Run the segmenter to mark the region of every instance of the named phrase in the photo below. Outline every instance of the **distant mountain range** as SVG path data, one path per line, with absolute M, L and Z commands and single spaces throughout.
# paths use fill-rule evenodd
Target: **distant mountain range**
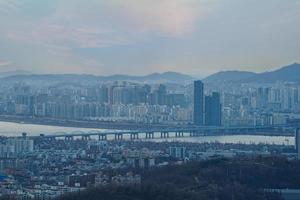
M 257 74 L 253 72 L 243 71 L 222 71 L 211 75 L 205 78 L 203 81 L 207 83 L 221 83 L 232 82 L 236 82 L 246 80 L 257 75 Z
M 31 74 L 30 72 L 23 70 L 16 70 L 14 71 L 0 72 L 0 78 L 12 76 L 17 75 L 26 75 Z
M 16 71 L 10 72 L 0 73 L 0 81 L 11 82 L 30 82 L 34 81 L 63 82 L 74 82 L 84 81 L 88 82 L 115 81 L 131 81 L 151 83 L 177 83 L 179 84 L 191 82 L 197 78 L 188 75 L 175 72 L 155 73 L 143 76 L 120 75 L 102 76 L 91 75 L 83 74 L 31 74 L 25 71 Z M 287 82 L 293 82 L 300 83 L 300 64 L 295 63 L 290 65 L 289 65 L 273 71 L 261 73 L 257 73 L 245 71 L 223 71 L 210 75 L 202 80 L 206 83 L 220 84 L 233 83 L 264 83 Z
M 244 81 L 248 82 L 269 83 L 276 82 L 295 82 L 300 83 L 300 65 L 299 63 L 296 63 L 286 66 L 274 71 L 261 73 L 249 78 Z
M 83 74 L 22 74 L 3 77 L 1 80 L 10 82 L 19 81 L 23 82 L 32 81 L 37 81 L 64 82 L 72 82 L 85 81 L 89 82 L 100 81 L 126 81 L 149 82 L 154 82 L 161 83 L 165 82 L 174 83 L 183 83 L 194 80 L 194 78 L 188 75 L 183 74 L 175 72 L 166 72 L 164 73 L 154 73 L 149 75 L 143 76 L 120 75 L 103 76 L 99 76 Z
M 256 73 L 245 71 L 224 71 L 213 74 L 209 76 L 202 80 L 206 83 L 213 83 L 217 84 L 226 83 L 265 83 L 286 82 L 293 82 L 300 83 L 300 65 L 299 63 L 295 63 L 290 65 L 289 65 L 273 71 L 261 73 Z

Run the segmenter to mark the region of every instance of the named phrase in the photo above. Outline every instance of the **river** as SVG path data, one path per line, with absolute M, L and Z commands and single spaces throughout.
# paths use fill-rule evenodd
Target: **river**
M 174 141 L 197 142 L 201 143 L 204 142 L 210 142 L 233 143 L 240 143 L 249 144 L 253 143 L 258 144 L 258 143 L 273 144 L 277 144 L 294 145 L 295 141 L 294 142 L 294 137 L 280 136 L 265 136 L 243 135 L 225 135 L 223 136 L 207 136 L 188 138 L 190 137 L 182 138 L 156 139 L 153 141 Z M 34 136 L 42 134 L 54 134 L 60 132 L 65 132 L 69 133 L 75 131 L 84 131 L 86 132 L 95 130 L 97 129 L 89 128 L 67 127 L 56 126 L 40 125 L 19 123 L 7 122 L 0 122 L 0 136 L 20 136 L 22 132 L 26 132 L 30 136 Z M 96 131 L 101 131 L 105 132 L 110 130 L 101 129 Z

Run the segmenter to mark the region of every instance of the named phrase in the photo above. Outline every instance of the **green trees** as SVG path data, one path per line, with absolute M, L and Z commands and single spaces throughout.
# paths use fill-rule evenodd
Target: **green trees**
M 290 161 L 281 157 L 257 157 L 255 158 L 245 158 L 223 159 L 210 160 L 198 162 L 192 162 L 184 165 L 168 166 L 147 171 L 141 172 L 143 178 L 142 185 L 138 187 L 125 187 L 110 186 L 90 189 L 78 194 L 69 194 L 59 199 L 61 200 L 75 200 L 79 199 L 94 200 L 156 200 L 212 200 L 262 200 L 266 199 L 271 200 L 278 200 L 282 198 L 278 194 L 272 193 L 268 193 L 263 189 L 272 188 L 300 188 L 300 161 Z

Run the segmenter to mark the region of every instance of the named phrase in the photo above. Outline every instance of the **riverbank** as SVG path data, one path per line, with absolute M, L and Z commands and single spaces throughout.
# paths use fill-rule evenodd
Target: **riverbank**
M 182 142 L 193 143 L 218 142 L 222 143 L 251 144 L 260 144 L 258 143 L 267 144 L 277 144 L 294 145 L 295 140 L 293 136 L 287 136 L 253 135 L 249 135 L 245 134 L 241 135 L 209 135 L 197 137 L 184 137 L 176 138 L 172 136 L 172 134 L 170 138 L 159 138 L 160 133 L 155 133 L 157 139 L 151 140 L 155 142 L 160 142 L 164 141 L 171 142 L 177 141 Z M 38 125 L 22 123 L 8 122 L 0 122 L 0 136 L 11 137 L 21 136 L 22 132 L 26 132 L 28 136 L 38 136 L 41 134 L 48 135 L 63 134 L 67 134 L 77 132 L 84 132 L 88 133 L 90 132 L 97 131 L 106 133 L 110 131 L 107 129 L 80 128 L 76 127 L 51 126 L 47 125 Z M 124 137 L 124 140 L 130 140 L 130 136 L 128 135 Z M 144 135 L 140 135 L 140 139 L 144 138 Z M 112 139 L 113 141 L 113 137 L 107 139 Z M 98 139 L 95 136 L 94 139 Z
M 0 121 L 5 122 L 9 122 L 27 124 L 43 125 L 54 126 L 68 127 L 81 128 L 107 129 L 118 130 L 134 130 L 138 129 L 157 128 L 164 128 L 169 127 L 168 125 L 156 124 L 133 123 L 129 122 L 113 121 L 110 122 L 106 121 L 94 121 L 74 120 L 58 119 L 52 118 L 30 117 L 26 116 L 4 115 L 0 115 Z

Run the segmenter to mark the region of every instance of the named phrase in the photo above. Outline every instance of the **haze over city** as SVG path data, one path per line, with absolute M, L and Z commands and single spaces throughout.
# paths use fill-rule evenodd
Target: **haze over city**
M 300 200 L 300 0 L 75 0 L 0 0 L 0 200 L 203 200 Z
M 122 74 L 143 75 L 155 72 L 175 71 L 199 77 L 203 77 L 216 72 L 229 69 L 259 72 L 267 71 L 295 62 L 300 62 L 300 43 L 299 39 L 300 31 L 297 25 L 300 20 L 300 2 L 296 0 L 283 1 L 279 0 L 268 0 L 264 1 L 254 0 L 241 1 L 237 0 L 164 0 L 160 1 L 142 0 L 130 0 L 126 1 L 116 0 L 109 1 L 95 0 L 83 1 L 75 0 L 53 1 L 19 0 L 0 0 L 0 71 L 24 70 L 33 73 L 83 73 L 101 75 Z

